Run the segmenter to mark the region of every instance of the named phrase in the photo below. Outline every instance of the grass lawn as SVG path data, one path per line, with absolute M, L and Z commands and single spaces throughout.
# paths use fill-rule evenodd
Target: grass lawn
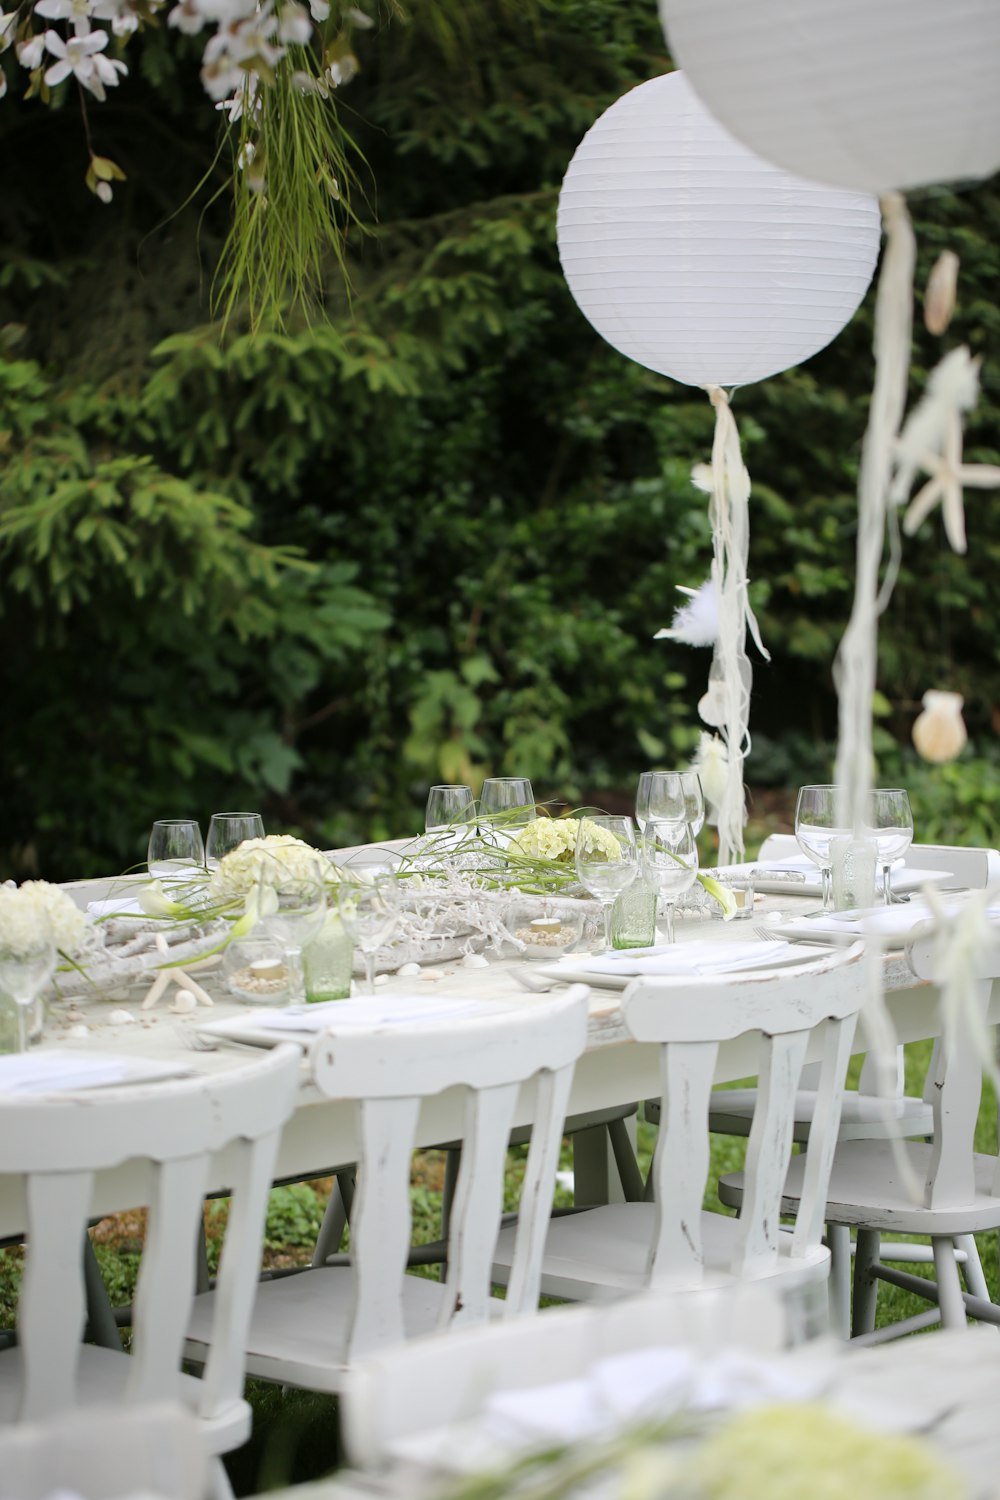
M 335 1400 L 251 1381 L 247 1391 L 255 1412 L 254 1434 L 247 1446 L 226 1460 L 237 1496 L 321 1477 L 339 1465 Z M 273 1268 L 308 1262 L 331 1187 L 329 1180 L 275 1189 L 271 1195 L 263 1255 L 263 1266 Z M 131 1299 L 142 1246 L 144 1215 L 140 1212 L 108 1218 L 91 1231 L 97 1257 L 114 1302 L 121 1305 Z M 424 1242 L 439 1236 L 443 1154 L 427 1151 L 414 1159 L 412 1194 L 415 1241 Z M 745 1143 L 732 1137 L 713 1137 L 711 1177 L 705 1205 L 719 1209 L 713 1186 L 718 1175 L 741 1167 Z M 4 1327 L 12 1322 L 22 1264 L 22 1250 L 15 1248 L 0 1252 L 0 1297 Z M 878 1326 L 898 1319 L 927 1306 L 902 1290 L 882 1283 L 879 1291 Z M 976 1145 L 983 1151 L 997 1151 L 997 1110 L 993 1090 L 985 1085 Z M 930 1056 L 930 1043 L 918 1043 L 907 1049 L 907 1090 L 918 1093 Z M 211 1259 L 217 1254 L 224 1227 L 227 1206 L 224 1200 L 206 1206 L 206 1227 Z M 998 1235 L 979 1236 L 980 1252 L 992 1295 L 998 1295 Z M 507 1185 L 508 1207 L 516 1206 L 524 1151 L 510 1154 Z M 645 1171 L 655 1133 L 652 1127 L 639 1124 L 639 1157 Z M 933 1266 L 911 1268 L 932 1277 Z M 852 1083 L 860 1070 L 860 1059 L 852 1065 Z M 569 1195 L 560 1194 L 556 1202 L 570 1202 Z M 568 1146 L 563 1165 L 572 1164 Z

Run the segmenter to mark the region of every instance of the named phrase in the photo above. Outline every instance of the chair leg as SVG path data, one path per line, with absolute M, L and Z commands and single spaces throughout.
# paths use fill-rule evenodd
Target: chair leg
M 115 1316 L 89 1235 L 85 1230 L 83 1251 L 85 1291 L 87 1308 L 87 1335 L 99 1346 L 121 1352 L 122 1345 Z
M 874 1331 L 878 1289 L 878 1280 L 872 1273 L 872 1267 L 878 1261 L 880 1246 L 880 1231 L 860 1227 L 857 1233 L 852 1310 L 852 1336 L 868 1334 Z
M 196 1267 L 195 1288 L 196 1294 L 200 1295 L 208 1292 L 211 1288 L 211 1283 L 206 1232 L 203 1212 L 198 1231 L 198 1240 L 196 1254 Z
M 932 1241 L 942 1326 L 948 1328 L 967 1327 L 967 1317 L 952 1240 L 948 1238 L 934 1237 Z
M 616 1119 L 609 1122 L 607 1127 L 616 1165 L 626 1202 L 640 1202 L 644 1200 L 646 1186 L 643 1181 L 625 1119 Z
M 450 1233 L 450 1223 L 461 1165 L 462 1153 L 460 1147 L 452 1147 L 446 1152 L 445 1173 L 442 1192 L 442 1220 L 441 1233 L 444 1246 L 448 1245 Z M 443 1283 L 447 1278 L 447 1257 L 445 1253 L 440 1262 L 440 1279 Z
M 986 1301 L 992 1300 L 983 1270 L 974 1234 L 955 1236 L 954 1243 L 956 1250 L 964 1251 L 966 1256 L 963 1272 L 967 1288 L 970 1293 Z
M 851 1245 L 850 1230 L 848 1226 L 827 1224 L 827 1240 L 831 1253 L 831 1263 L 829 1289 L 831 1333 L 845 1341 L 850 1338 L 850 1301 Z
M 227 1471 L 221 1458 L 215 1457 L 209 1460 L 208 1488 L 209 1500 L 234 1500 L 234 1494 Z
M 338 1252 L 352 1206 L 355 1184 L 355 1174 L 353 1169 L 343 1171 L 337 1174 L 316 1242 L 311 1263 L 313 1267 L 323 1265 L 327 1257 Z

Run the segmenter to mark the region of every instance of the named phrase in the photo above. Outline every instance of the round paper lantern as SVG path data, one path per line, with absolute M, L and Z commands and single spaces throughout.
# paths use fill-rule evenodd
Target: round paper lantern
M 858 307 L 874 272 L 880 237 L 879 205 L 868 195 L 826 187 L 790 176 L 743 147 L 709 113 L 682 74 L 674 73 L 639 85 L 611 106 L 585 135 L 566 172 L 559 199 L 558 242 L 563 271 L 576 302 L 597 331 L 619 351 L 652 370 L 692 385 L 734 385 L 756 381 L 796 365 L 819 351 L 841 331 Z
M 1000 2 L 994 0 L 724 0 L 658 0 L 670 52 L 711 112 L 748 147 L 784 169 L 827 183 L 878 193 L 989 175 L 1000 168 Z

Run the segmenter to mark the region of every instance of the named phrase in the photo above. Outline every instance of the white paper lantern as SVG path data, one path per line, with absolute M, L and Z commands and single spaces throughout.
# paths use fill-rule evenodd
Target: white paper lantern
M 989 175 L 1000 168 L 1000 3 L 996 0 L 658 0 L 670 52 L 711 112 L 746 146 L 785 169 L 827 183 L 879 193 Z
M 850 320 L 868 287 L 876 263 L 880 234 L 878 205 L 870 196 L 803 181 L 769 164 L 740 144 L 711 116 L 681 73 L 674 73 L 637 86 L 607 110 L 584 137 L 566 173 L 559 200 L 558 243 L 563 270 L 573 296 L 592 325 L 616 349 L 650 369 L 692 385 L 734 385 L 756 381 L 801 363 L 827 345 Z

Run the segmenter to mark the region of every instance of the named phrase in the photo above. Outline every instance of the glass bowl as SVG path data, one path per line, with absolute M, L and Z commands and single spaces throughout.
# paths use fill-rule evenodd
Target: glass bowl
M 581 942 L 586 929 L 590 903 L 566 898 L 522 897 L 510 904 L 504 915 L 505 924 L 521 957 L 551 961 L 572 950 Z
M 282 945 L 274 939 L 263 936 L 250 936 L 232 942 L 225 951 L 222 964 L 222 975 L 228 991 L 240 1001 L 277 1006 L 288 1004 L 291 998 L 290 977 Z

